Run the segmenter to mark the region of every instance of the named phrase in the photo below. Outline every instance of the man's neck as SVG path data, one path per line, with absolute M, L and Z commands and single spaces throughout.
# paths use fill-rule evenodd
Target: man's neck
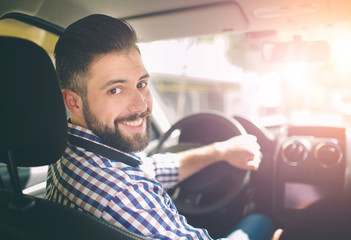
M 70 120 L 71 123 L 85 128 L 88 128 L 86 123 L 84 119 L 85 118 L 78 117 L 74 115 L 71 115 Z

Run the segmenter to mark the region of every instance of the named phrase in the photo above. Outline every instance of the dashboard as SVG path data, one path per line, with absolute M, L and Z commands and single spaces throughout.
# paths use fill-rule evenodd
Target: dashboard
M 349 191 L 350 175 L 350 137 L 347 128 L 342 127 L 302 126 L 290 126 L 282 129 L 279 137 L 274 159 L 273 202 L 273 213 L 275 218 L 282 224 L 288 224 L 291 219 L 304 213 L 305 209 L 318 201 L 331 197 L 341 195 Z

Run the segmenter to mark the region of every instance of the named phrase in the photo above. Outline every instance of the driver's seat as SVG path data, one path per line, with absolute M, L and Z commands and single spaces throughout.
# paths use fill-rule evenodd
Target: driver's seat
M 21 188 L 17 170 L 17 166 L 30 167 L 48 165 L 58 160 L 63 153 L 67 142 L 67 130 L 66 113 L 60 89 L 53 64 L 46 52 L 39 46 L 27 40 L 9 37 L 0 37 L 0 49 L 1 109 L 1 127 L 0 162 L 6 163 L 11 177 L 12 187 L 11 191 L 0 189 L 0 239 L 43 239 L 47 240 L 54 239 L 124 239 L 149 239 L 115 226 L 97 218 L 88 213 L 62 206 L 48 201 L 23 194 Z

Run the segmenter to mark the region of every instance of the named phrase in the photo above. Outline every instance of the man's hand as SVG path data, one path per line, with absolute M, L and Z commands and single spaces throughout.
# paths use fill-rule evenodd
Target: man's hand
M 252 135 L 239 135 L 222 142 L 218 142 L 213 145 L 218 151 L 222 159 L 227 161 L 234 166 L 242 169 L 249 170 L 257 170 L 259 167 L 261 161 L 261 157 L 260 146 L 258 145 L 256 137 Z
M 260 147 L 257 142 L 255 136 L 251 135 L 240 135 L 222 142 L 218 142 L 194 149 L 189 150 L 182 152 L 176 154 L 179 156 L 180 164 L 179 181 L 182 181 L 205 167 L 211 164 L 222 160 L 226 160 L 232 165 L 239 168 L 247 170 L 257 170 L 260 164 L 261 160 L 261 156 Z
M 277 229 L 274 233 L 272 239 L 273 240 L 279 240 L 283 232 L 283 230 L 281 229 Z

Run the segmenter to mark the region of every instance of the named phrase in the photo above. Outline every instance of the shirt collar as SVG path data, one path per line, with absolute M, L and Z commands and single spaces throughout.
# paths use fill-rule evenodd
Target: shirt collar
M 68 133 L 85 139 L 88 140 L 99 143 L 104 145 L 101 139 L 90 130 L 81 126 L 71 123 L 69 119 L 68 124 Z

